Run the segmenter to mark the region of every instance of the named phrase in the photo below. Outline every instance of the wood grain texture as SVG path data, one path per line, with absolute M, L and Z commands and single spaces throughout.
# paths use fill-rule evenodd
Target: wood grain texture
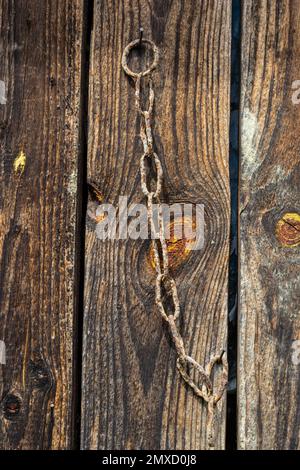
M 0 246 L 1 260 L 0 283 L 0 338 L 5 341 L 7 352 L 6 366 L 0 366 L 0 447 L 6 449 L 58 449 L 71 448 L 73 437 L 72 423 L 74 411 L 72 391 L 73 387 L 73 369 L 74 317 L 76 277 L 75 243 L 76 239 L 77 185 L 79 158 L 79 121 L 82 29 L 82 0 L 77 0 L 1 0 L 0 5 L 0 79 L 5 82 L 7 102 L 0 105 L 0 186 L 1 190 L 0 211 Z
M 238 381 L 239 445 L 240 449 L 300 449 L 300 395 L 299 367 L 293 360 L 293 342 L 300 339 L 299 292 L 300 278 L 299 264 L 300 258 L 299 243 L 292 247 L 287 241 L 299 237 L 299 228 L 291 226 L 289 222 L 284 222 L 284 227 L 278 230 L 278 222 L 289 213 L 300 214 L 299 196 L 300 192 L 300 140 L 299 136 L 300 118 L 300 104 L 292 104 L 300 93 L 293 90 L 293 82 L 300 79 L 300 17 L 299 0 L 287 0 L 270 2 L 246 0 L 243 7 L 241 106 L 240 245 L 240 292 Z
M 165 174 L 164 201 L 201 203 L 205 204 L 205 245 L 203 250 L 194 253 L 173 269 L 182 308 L 180 327 L 188 352 L 201 363 L 208 360 L 210 355 L 226 345 L 227 331 L 227 274 L 229 231 L 228 133 L 229 123 L 231 16 L 231 1 L 142 1 L 107 1 L 94 1 L 94 27 L 92 37 L 89 125 L 88 176 L 97 186 L 105 202 L 117 204 L 119 195 L 127 195 L 130 202 L 143 202 L 138 169 L 142 148 L 138 134 L 139 130 L 134 103 L 134 88 L 121 69 L 121 55 L 126 44 L 137 37 L 139 24 L 145 29 L 144 37 L 153 39 L 160 49 L 161 59 L 153 77 L 156 96 L 154 135 L 155 147 L 162 160 Z M 94 222 L 87 216 L 83 358 L 82 449 L 200 449 L 206 447 L 206 406 L 182 383 L 175 366 L 176 356 L 166 329 L 154 306 L 155 275 L 149 259 L 149 242 L 140 240 L 104 241 L 96 239 Z M 223 398 L 218 411 L 216 448 L 224 448 L 225 402 Z M 132 55 L 132 66 L 139 68 L 150 62 L 149 55 L 136 51 Z

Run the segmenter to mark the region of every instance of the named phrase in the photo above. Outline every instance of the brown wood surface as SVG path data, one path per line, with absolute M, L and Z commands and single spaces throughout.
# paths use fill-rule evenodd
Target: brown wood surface
M 293 88 L 293 82 L 300 79 L 300 4 L 298 0 L 258 1 L 244 0 L 242 31 L 241 124 L 240 245 L 240 288 L 238 390 L 238 440 L 240 449 L 300 449 L 300 384 L 299 367 L 293 358 L 293 342 L 300 339 L 299 295 L 300 278 L 300 222 L 300 136 L 300 104 L 293 104 L 293 100 L 299 101 L 299 94 Z
M 0 79 L 6 83 L 7 103 L 0 105 L 0 252 L 1 259 L 0 278 L 0 339 L 5 341 L 7 352 L 6 365 L 0 365 L 0 447 L 6 449 L 59 449 L 72 447 L 74 403 L 72 390 L 74 385 L 73 368 L 73 350 L 76 333 L 74 326 L 77 263 L 75 257 L 78 170 L 79 162 L 79 128 L 81 57 L 83 5 L 82 0 L 0 0 Z M 23 156 L 22 151 L 26 156 L 26 164 L 22 166 Z
M 205 245 L 203 250 L 191 253 L 186 259 L 175 259 L 173 271 L 178 286 L 182 312 L 179 324 L 188 352 L 201 363 L 208 360 L 211 354 L 227 344 L 227 277 L 229 230 L 228 134 L 229 125 L 231 1 L 166 1 L 126 0 L 121 2 L 107 1 L 94 1 L 94 25 L 92 37 L 90 88 L 88 176 L 96 185 L 104 202 L 117 204 L 119 195 L 127 195 L 130 202 L 143 202 L 138 171 L 142 147 L 139 141 L 133 87 L 121 68 L 121 55 L 126 44 L 137 37 L 140 24 L 144 29 L 144 37 L 153 39 L 161 51 L 159 66 L 153 76 L 156 95 L 154 137 L 156 149 L 162 160 L 165 174 L 164 201 L 201 203 L 205 204 Z M 175 366 L 176 354 L 154 304 L 154 272 L 149 259 L 149 241 L 103 241 L 96 239 L 94 220 L 87 216 L 82 392 L 82 449 L 197 449 L 206 447 L 206 406 L 182 383 Z M 225 398 L 220 404 L 216 430 L 216 448 L 223 448 L 225 436 Z M 149 55 L 134 51 L 133 62 L 137 68 L 149 63 Z

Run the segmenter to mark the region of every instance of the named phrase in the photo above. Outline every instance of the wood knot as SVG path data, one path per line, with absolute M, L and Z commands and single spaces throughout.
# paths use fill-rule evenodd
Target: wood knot
M 4 417 L 9 420 L 11 420 L 15 418 L 19 413 L 21 408 L 21 398 L 14 394 L 7 394 L 3 401 L 3 407 Z
M 195 229 L 196 223 L 189 217 L 179 217 L 170 222 L 166 227 L 166 239 L 169 262 L 169 266 L 171 270 L 177 268 L 185 262 L 189 255 L 192 249 L 195 242 L 195 238 L 190 238 L 185 236 L 186 233 L 192 233 Z M 151 243 L 150 252 L 150 262 L 152 267 L 155 268 L 155 262 L 154 251 Z
M 277 223 L 276 228 L 276 237 L 277 239 L 283 247 L 295 247 L 300 245 L 300 215 L 297 213 L 285 213 L 280 219 Z

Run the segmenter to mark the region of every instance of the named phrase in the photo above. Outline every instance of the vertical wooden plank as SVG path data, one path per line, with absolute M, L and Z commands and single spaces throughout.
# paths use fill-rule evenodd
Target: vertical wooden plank
M 0 79 L 5 85 L 6 98 L 0 105 L 0 150 L 1 154 L 0 173 L 1 200 L 0 205 L 0 245 L 1 261 L 0 284 L 0 338 L 6 345 L 6 365 L 0 366 L 0 447 L 6 449 L 58 449 L 71 448 L 73 436 L 72 423 L 74 410 L 73 395 L 73 344 L 75 340 L 74 315 L 75 300 L 74 285 L 76 267 L 75 256 L 78 169 L 79 163 L 79 124 L 83 0 L 25 0 L 0 0 L 0 41 Z
M 300 77 L 300 15 L 299 2 L 295 0 L 275 1 L 271 2 L 246 0 L 243 7 L 241 107 L 241 173 L 240 198 L 240 292 L 238 410 L 239 414 L 239 448 L 244 449 L 300 449 L 300 394 L 299 363 L 295 349 L 300 336 L 299 295 L 300 275 L 299 266 L 300 256 L 299 229 L 300 161 L 299 157 L 300 143 L 299 131 L 300 123 L 299 87 L 298 91 L 294 89 Z
M 103 200 L 117 206 L 119 195 L 127 195 L 130 202 L 143 202 L 139 177 L 139 160 L 143 149 L 139 141 L 133 87 L 121 69 L 121 58 L 124 47 L 137 36 L 140 24 L 144 29 L 144 37 L 153 39 L 160 49 L 161 59 L 153 77 L 156 96 L 154 136 L 155 146 L 162 160 L 165 173 L 165 201 L 201 203 L 205 205 L 205 248 L 182 259 L 177 252 L 172 270 L 177 282 L 182 310 L 180 327 L 188 352 L 201 363 L 208 360 L 211 354 L 226 344 L 227 314 L 227 276 L 229 225 L 228 139 L 229 113 L 231 21 L 231 2 L 139 0 L 117 2 L 109 1 L 94 1 L 94 26 L 92 39 L 89 128 L 88 176 L 97 186 Z M 176 355 L 154 304 L 155 276 L 149 257 L 149 242 L 140 240 L 102 241 L 96 238 L 94 221 L 88 216 L 87 221 L 83 363 L 82 447 L 96 449 L 197 449 L 206 447 L 206 407 L 182 382 L 175 367 Z M 225 400 L 221 401 L 217 424 L 216 448 L 224 448 Z M 132 56 L 136 67 L 144 66 L 150 58 L 136 51 Z

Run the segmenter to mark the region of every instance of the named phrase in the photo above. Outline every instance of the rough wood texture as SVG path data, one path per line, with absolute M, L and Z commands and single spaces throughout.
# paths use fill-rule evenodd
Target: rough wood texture
M 74 409 L 72 393 L 73 383 L 74 297 L 74 280 L 76 268 L 75 249 L 79 147 L 79 121 L 82 26 L 82 0 L 34 0 L 0 0 L 0 35 L 0 80 L 5 81 L 7 104 L 0 104 L 0 186 L 1 190 L 0 235 L 1 268 L 0 277 L 0 339 L 5 341 L 7 350 L 6 366 L 0 366 L 0 447 L 6 449 L 56 449 L 69 448 L 72 444 L 72 424 Z
M 241 166 L 240 211 L 240 282 L 238 411 L 239 415 L 238 441 L 240 449 L 299 449 L 300 411 L 299 392 L 300 394 L 299 365 L 293 363 L 293 342 L 300 339 L 299 294 L 300 277 L 299 264 L 300 260 L 299 241 L 300 224 L 296 214 L 300 214 L 300 163 L 299 159 L 300 145 L 299 131 L 300 123 L 300 105 L 292 104 L 299 93 L 292 89 L 293 82 L 300 79 L 300 10 L 298 1 L 248 1 L 244 2 L 243 21 L 241 103 Z
M 211 354 L 226 345 L 227 315 L 227 277 L 229 226 L 228 140 L 229 114 L 231 19 L 231 1 L 129 1 L 95 1 L 91 62 L 89 130 L 88 176 L 97 186 L 105 201 L 117 204 L 119 195 L 128 195 L 130 203 L 143 201 L 138 170 L 142 148 L 138 135 L 133 87 L 121 68 L 121 55 L 126 44 L 137 37 L 139 24 L 143 25 L 145 38 L 152 38 L 162 52 L 159 67 L 153 76 L 156 95 L 154 137 L 156 150 L 162 159 L 165 173 L 165 201 L 203 203 L 205 207 L 206 233 L 204 249 L 176 262 L 173 271 L 177 282 L 182 309 L 180 327 L 188 352 L 201 363 L 208 360 Z M 87 217 L 83 362 L 82 447 L 96 449 L 197 449 L 206 447 L 206 406 L 184 385 L 175 367 L 176 355 L 154 304 L 154 273 L 149 258 L 149 242 L 140 240 L 102 241 L 96 239 L 94 222 Z M 224 448 L 225 400 L 221 402 L 217 427 L 216 448 Z M 148 56 L 137 51 L 132 55 L 135 67 L 145 66 Z

